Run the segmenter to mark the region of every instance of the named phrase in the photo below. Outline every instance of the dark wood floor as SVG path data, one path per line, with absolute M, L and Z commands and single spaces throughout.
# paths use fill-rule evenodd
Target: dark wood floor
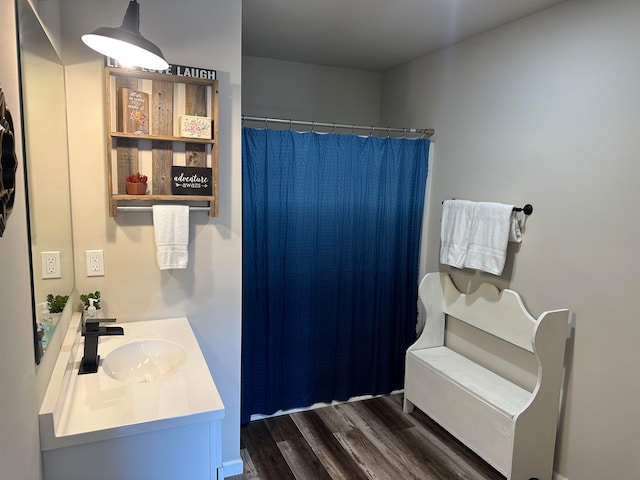
M 252 422 L 241 428 L 241 453 L 244 463 L 244 474 L 228 478 L 235 480 L 307 480 L 320 479 L 377 480 L 381 479 L 398 480 L 410 479 L 431 480 L 471 479 L 476 480 L 505 480 L 501 475 L 417 409 L 409 415 L 402 413 L 402 394 L 393 395 L 285 415 Z

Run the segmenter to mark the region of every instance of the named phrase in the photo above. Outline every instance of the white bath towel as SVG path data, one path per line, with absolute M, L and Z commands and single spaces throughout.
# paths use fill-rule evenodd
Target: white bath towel
M 188 262 L 189 220 L 189 207 L 185 205 L 153 205 L 153 219 L 155 240 L 157 251 L 157 262 L 160 270 L 177 269 L 186 269 Z
M 447 200 L 443 202 L 443 207 L 441 225 L 441 238 L 440 263 L 450 265 L 459 268 L 463 268 L 469 244 L 471 223 L 476 203 L 465 200 Z
M 487 202 L 478 202 L 475 207 L 471 224 L 467 251 L 464 263 L 464 267 L 481 270 L 496 275 L 501 275 L 504 267 L 508 242 L 512 225 L 513 205 L 509 205 Z

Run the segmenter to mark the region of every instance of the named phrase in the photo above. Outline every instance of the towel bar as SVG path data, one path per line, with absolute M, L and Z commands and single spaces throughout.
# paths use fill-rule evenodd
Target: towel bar
M 117 206 L 117 211 L 126 211 L 147 212 L 152 212 L 152 206 Z M 204 211 L 209 212 L 211 207 L 207 206 L 189 206 L 189 211 Z
M 533 206 L 530 204 L 525 204 L 522 208 L 518 207 L 514 207 L 512 211 L 518 212 L 522 211 L 524 214 L 528 216 L 532 214 L 533 210 Z M 444 204 L 444 201 L 440 202 Z

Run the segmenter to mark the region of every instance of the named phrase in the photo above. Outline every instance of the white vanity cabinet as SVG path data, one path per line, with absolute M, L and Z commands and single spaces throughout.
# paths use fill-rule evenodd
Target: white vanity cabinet
M 221 466 L 221 422 L 224 416 L 224 406 L 188 321 L 184 318 L 123 323 L 124 336 L 103 337 L 98 347 L 101 363 L 97 374 L 77 375 L 82 354 L 82 340 L 78 330 L 80 314 L 74 316 L 40 411 L 40 432 L 45 480 L 173 480 L 177 479 L 202 480 L 217 479 Z M 105 365 L 109 360 L 109 355 L 124 351 L 123 347 L 159 341 L 175 343 L 184 349 L 186 355 L 179 368 L 169 369 L 158 377 L 149 377 L 148 381 L 116 379 Z
M 174 480 L 178 479 L 201 480 L 218 479 L 217 471 L 221 467 L 220 448 L 220 421 L 213 421 L 157 430 L 100 441 L 43 451 L 43 461 L 46 480 Z

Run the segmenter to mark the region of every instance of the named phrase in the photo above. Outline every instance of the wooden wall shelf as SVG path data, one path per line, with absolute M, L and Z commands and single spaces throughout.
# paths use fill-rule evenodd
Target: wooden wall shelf
M 177 137 L 168 135 L 162 135 L 144 134 L 144 135 L 132 133 L 116 132 L 111 132 L 111 138 L 131 138 L 138 139 L 169 141 L 186 143 L 203 144 L 213 144 L 216 142 L 213 140 L 205 139 Z
M 209 202 L 209 216 L 218 216 L 218 80 L 213 80 L 105 67 L 106 102 L 106 123 L 108 174 L 109 216 L 116 217 L 118 205 L 134 202 L 174 203 Z M 171 195 L 171 169 L 173 165 L 211 168 L 212 195 Z M 119 101 L 123 88 L 143 93 L 147 102 L 145 113 L 145 127 L 150 133 L 131 133 L 126 124 L 127 120 Z M 180 115 L 188 115 L 208 117 L 212 120 L 211 139 L 179 137 L 178 124 Z M 149 176 L 148 195 L 126 195 L 126 176 L 137 171 Z

